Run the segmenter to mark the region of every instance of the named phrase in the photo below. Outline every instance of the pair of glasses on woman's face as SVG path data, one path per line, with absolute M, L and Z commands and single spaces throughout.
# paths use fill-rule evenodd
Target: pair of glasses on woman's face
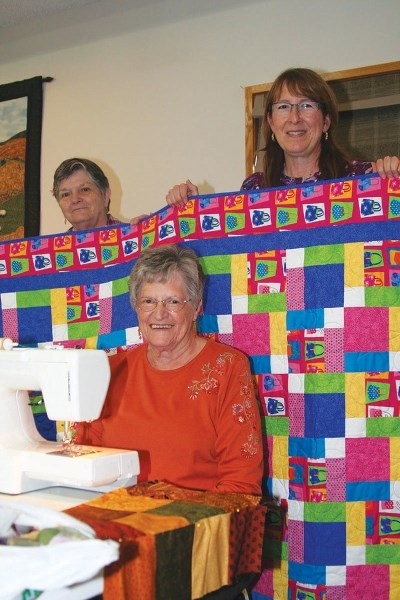
M 273 113 L 279 116 L 287 116 L 291 114 L 293 107 L 295 107 L 298 113 L 304 116 L 311 115 L 320 110 L 321 106 L 319 102 L 309 100 L 305 100 L 297 103 L 291 103 L 283 101 L 272 103 L 271 107 Z
M 144 297 L 137 300 L 136 307 L 140 310 L 144 312 L 150 312 L 156 309 L 156 308 L 160 302 L 168 312 L 178 312 L 182 310 L 187 303 L 191 301 L 189 298 L 185 300 L 177 297 L 170 297 L 160 300 L 156 298 L 152 297 Z

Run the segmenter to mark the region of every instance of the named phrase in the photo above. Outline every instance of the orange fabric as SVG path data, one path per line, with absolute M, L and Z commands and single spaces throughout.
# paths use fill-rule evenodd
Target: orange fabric
M 223 585 L 232 585 L 236 577 L 248 572 L 261 573 L 267 506 L 261 504 L 258 496 L 235 493 L 204 492 L 179 488 L 165 482 L 152 483 L 147 482 L 128 488 L 119 488 L 81 505 L 70 508 L 65 512 L 91 526 L 99 538 L 118 540 L 120 544 L 120 559 L 105 568 L 104 600 L 164 600 L 169 597 L 178 600 L 196 599 L 207 592 L 215 591 Z
M 137 538 L 135 545 L 131 544 L 121 544 L 120 557 L 119 561 L 110 565 L 105 568 L 104 588 L 103 595 L 104 600 L 137 600 L 142 597 L 151 600 L 156 599 L 155 580 L 155 573 L 157 561 L 156 539 L 148 535 Z
M 181 487 L 214 491 L 259 494 L 263 468 L 260 419 L 248 361 L 245 355 L 229 346 L 208 339 L 205 347 L 193 360 L 181 368 L 167 371 L 154 369 L 147 360 L 147 344 L 110 357 L 111 381 L 101 418 L 96 421 L 78 426 L 76 441 L 79 443 L 138 450 L 140 459 L 140 481 L 165 480 Z
M 116 494 L 115 504 L 112 500 L 112 492 L 105 496 L 111 500 L 103 505 L 100 501 L 93 505 L 89 502 L 66 510 L 65 512 L 86 523 L 94 529 L 98 538 L 103 539 L 112 539 L 119 542 L 120 551 L 118 560 L 105 567 L 104 572 L 105 576 L 103 598 L 109 600 L 137 600 L 142 596 L 137 592 L 143 592 L 143 599 L 152 600 L 156 598 L 155 590 L 157 562 L 156 536 L 152 535 L 134 528 L 129 524 L 120 521 L 130 514 L 127 510 L 120 510 L 119 503 L 121 496 Z

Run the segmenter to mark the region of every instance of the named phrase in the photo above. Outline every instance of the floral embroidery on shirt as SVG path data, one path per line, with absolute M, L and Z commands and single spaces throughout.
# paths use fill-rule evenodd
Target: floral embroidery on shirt
M 260 441 L 256 431 L 255 420 L 259 417 L 255 412 L 255 406 L 253 400 L 253 385 L 250 373 L 247 371 L 239 375 L 240 395 L 242 398 L 242 402 L 235 402 L 232 406 L 232 415 L 236 423 L 240 425 L 247 425 L 250 429 L 247 439 L 243 444 L 241 448 L 241 454 L 245 457 L 251 457 L 257 454 L 259 450 Z M 224 375 L 227 363 L 231 363 L 233 358 L 233 354 L 228 352 L 219 355 L 215 362 L 215 366 L 208 363 L 204 364 L 201 370 L 204 378 L 194 380 L 189 386 L 189 396 L 192 400 L 198 398 L 201 391 L 214 395 L 218 394 L 219 388 L 219 377 Z
M 260 441 L 256 431 L 255 420 L 260 417 L 254 411 L 255 406 L 254 406 L 252 390 L 253 386 L 250 374 L 247 372 L 240 374 L 240 395 L 244 397 L 242 403 L 235 403 L 233 406 L 233 416 L 237 422 L 244 425 L 247 424 L 250 428 L 250 432 L 245 443 L 242 445 L 241 452 L 244 457 L 252 457 L 258 453 Z
M 233 353 L 225 353 L 219 355 L 214 366 L 209 363 L 204 364 L 201 370 L 203 377 L 201 380 L 194 380 L 190 386 L 189 384 L 190 399 L 196 399 L 201 391 L 205 391 L 210 394 L 217 394 L 219 389 L 219 382 L 216 376 L 220 376 L 224 374 L 224 368 L 227 362 L 232 362 Z

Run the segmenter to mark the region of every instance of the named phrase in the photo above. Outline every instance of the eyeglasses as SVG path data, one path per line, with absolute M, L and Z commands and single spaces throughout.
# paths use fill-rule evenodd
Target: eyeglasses
M 190 299 L 185 300 L 175 297 L 171 297 L 161 300 L 151 297 L 145 297 L 138 300 L 136 304 L 137 308 L 145 312 L 150 312 L 156 309 L 156 308 L 160 302 L 166 310 L 173 313 L 181 311 L 187 303 L 191 301 Z
M 297 111 L 304 116 L 305 115 L 311 115 L 317 111 L 321 108 L 321 104 L 319 102 L 306 100 L 301 102 L 296 103 L 282 102 L 278 102 L 272 103 L 271 107 L 273 112 L 280 116 L 288 116 L 291 112 L 293 107 L 296 107 Z

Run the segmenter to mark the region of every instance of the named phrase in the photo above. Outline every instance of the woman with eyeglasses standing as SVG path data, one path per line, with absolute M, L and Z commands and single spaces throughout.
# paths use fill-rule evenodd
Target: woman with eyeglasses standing
M 140 470 L 139 481 L 163 480 L 186 488 L 222 492 L 236 492 L 260 495 L 263 469 L 260 417 L 247 357 L 234 348 L 197 335 L 194 323 L 201 312 L 205 278 L 197 257 L 192 250 L 174 244 L 144 250 L 132 270 L 129 282 L 130 300 L 137 313 L 143 344 L 110 357 L 111 381 L 101 417 L 95 422 L 79 425 L 76 439 L 78 443 L 139 450 Z
M 242 189 L 248 190 L 252 189 L 294 185 L 305 182 L 311 182 L 377 172 L 382 177 L 400 177 L 400 161 L 398 156 L 380 158 L 373 162 L 355 160 L 339 147 L 335 140 L 335 132 L 338 122 L 338 107 L 335 95 L 324 79 L 313 70 L 305 68 L 291 68 L 281 73 L 273 83 L 267 95 L 263 126 L 266 143 L 263 172 L 257 172 L 248 177 L 242 184 Z M 169 204 L 179 205 L 187 202 L 187 197 L 198 193 L 197 187 L 189 181 L 176 185 L 168 192 L 166 199 Z

